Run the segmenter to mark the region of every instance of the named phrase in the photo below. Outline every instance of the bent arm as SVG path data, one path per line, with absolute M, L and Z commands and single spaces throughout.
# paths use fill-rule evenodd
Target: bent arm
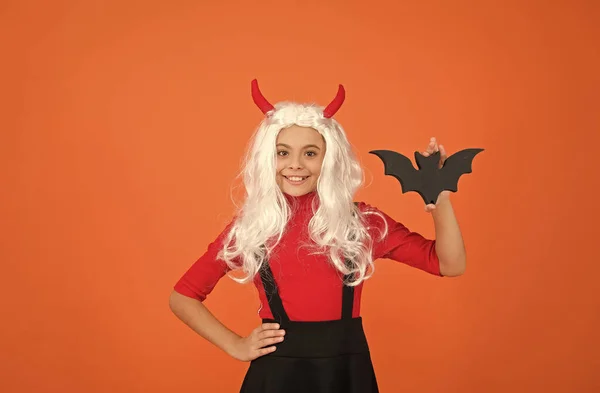
M 228 232 L 233 224 L 232 220 L 215 240 L 209 244 L 204 254 L 194 262 L 175 284 L 169 298 L 169 306 L 173 313 L 183 322 L 195 332 L 231 356 L 235 354 L 234 346 L 240 337 L 221 323 L 208 309 L 203 302 L 212 291 L 220 279 L 229 271 L 229 267 L 221 260 L 217 258 L 218 253 Z
M 376 212 L 376 215 L 370 214 L 367 217 L 369 228 L 370 226 L 371 235 L 375 241 L 373 245 L 373 259 L 385 258 L 400 262 L 437 276 L 444 276 L 440 270 L 440 264 L 436 250 L 435 240 L 428 239 L 416 232 L 414 232 L 379 209 L 363 202 L 360 203 L 361 210 L 366 211 Z M 381 233 L 387 226 L 387 234 L 382 240 L 379 237 Z M 379 217 L 383 217 L 382 221 Z
M 208 309 L 201 301 L 181 294 L 173 290 L 169 298 L 169 306 L 173 313 L 184 323 L 199 335 L 219 348 L 229 355 L 234 357 L 234 349 L 236 343 L 241 337 L 221 323 Z

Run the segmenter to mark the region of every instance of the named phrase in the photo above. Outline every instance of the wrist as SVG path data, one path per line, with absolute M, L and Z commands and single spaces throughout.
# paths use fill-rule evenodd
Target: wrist
M 437 205 L 450 203 L 450 192 L 448 191 L 442 191 L 438 196 L 438 198 L 436 204 Z
M 435 220 L 439 218 L 445 217 L 449 211 L 452 211 L 452 206 L 448 195 L 440 195 L 436 203 L 435 208 L 431 212 L 432 216 Z
M 232 332 L 231 333 L 228 339 L 224 342 L 223 349 L 228 355 L 233 357 L 235 358 L 238 351 L 237 350 L 239 343 L 242 338 L 242 337 Z

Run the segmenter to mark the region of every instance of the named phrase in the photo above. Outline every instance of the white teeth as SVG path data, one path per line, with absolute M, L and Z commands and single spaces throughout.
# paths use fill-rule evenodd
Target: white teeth
M 301 181 L 305 179 L 305 177 L 288 177 L 289 180 L 294 181 Z

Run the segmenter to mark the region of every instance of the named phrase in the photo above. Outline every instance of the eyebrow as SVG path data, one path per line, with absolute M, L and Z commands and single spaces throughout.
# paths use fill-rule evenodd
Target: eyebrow
M 309 144 L 304 146 L 303 149 L 310 148 L 315 148 L 319 150 L 321 150 L 318 146 L 313 144 Z M 280 143 L 276 145 L 278 146 L 282 146 L 287 148 L 290 149 L 291 149 L 291 146 L 288 145 L 283 143 Z

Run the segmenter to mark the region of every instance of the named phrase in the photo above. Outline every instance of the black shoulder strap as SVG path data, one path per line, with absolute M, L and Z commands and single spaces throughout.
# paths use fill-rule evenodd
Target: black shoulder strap
M 342 285 L 343 286 L 342 293 L 342 314 L 341 319 L 351 319 L 353 314 L 354 294 L 354 287 L 352 286 L 346 285 L 345 281 L 350 277 L 344 275 L 344 281 Z
M 281 324 L 289 322 L 289 318 L 283 306 L 282 300 L 279 294 L 278 288 L 272 272 L 267 259 L 265 260 L 260 270 L 260 275 L 267 299 L 269 307 L 273 316 L 274 320 Z
M 342 294 L 342 319 L 351 319 L 353 314 L 354 294 L 354 287 L 346 285 L 345 282 L 351 277 L 347 275 L 344 276 L 344 280 Z M 348 265 L 349 267 L 350 261 L 346 260 L 347 267 Z M 354 206 L 358 206 L 358 202 L 354 202 Z

